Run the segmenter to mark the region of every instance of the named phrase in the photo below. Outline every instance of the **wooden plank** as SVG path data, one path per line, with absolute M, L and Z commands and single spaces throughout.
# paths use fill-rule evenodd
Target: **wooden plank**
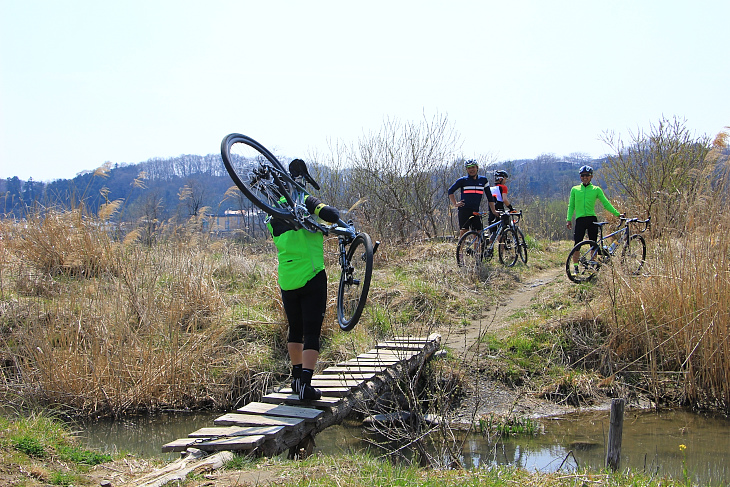
M 363 384 L 366 380 L 358 379 L 350 379 L 342 378 L 334 374 L 330 375 L 316 376 L 312 380 L 311 385 L 316 388 L 341 388 L 354 389 Z
M 317 386 L 313 384 L 313 386 L 319 388 L 322 393 L 323 397 L 339 398 L 348 396 L 353 390 L 349 387 L 329 387 Z M 278 391 L 279 394 L 287 395 L 294 395 L 294 394 L 291 388 L 284 388 Z M 320 407 L 321 406 L 315 403 L 316 406 Z
M 306 407 L 298 407 L 258 402 L 252 402 L 237 410 L 239 413 L 248 414 L 257 414 L 280 417 L 300 418 L 306 421 L 314 421 L 324 413 L 320 410 Z
M 228 413 L 214 420 L 214 424 L 219 425 L 260 426 L 282 426 L 286 428 L 291 428 L 304 423 L 304 419 L 300 418 L 286 417 L 280 417 L 252 414 Z
M 288 405 L 302 405 L 312 407 L 331 407 L 336 405 L 341 401 L 341 397 L 324 396 L 324 391 L 323 396 L 317 400 L 300 400 L 298 394 L 273 393 L 262 396 L 262 401 L 271 404 L 279 404 L 284 403 Z
M 381 349 L 401 350 L 418 351 L 422 350 L 423 346 L 419 344 L 411 344 L 404 342 L 381 342 L 376 345 L 376 348 Z
M 371 374 L 371 378 L 382 373 L 387 367 L 379 366 L 365 366 L 360 365 L 356 366 L 333 366 L 323 370 L 321 374 L 334 374 L 341 375 L 348 378 L 355 374 Z
M 428 337 L 421 337 L 399 336 L 395 336 L 390 341 L 398 342 L 415 343 L 421 343 L 425 344 L 434 341 L 434 338 Z
M 357 373 L 338 374 L 334 373 L 324 373 L 313 376 L 313 380 L 332 380 L 336 379 L 341 380 L 358 380 L 365 381 L 371 379 L 376 376 L 376 372 L 370 371 L 369 372 Z
M 380 349 L 380 351 L 369 352 L 358 355 L 357 358 L 366 359 L 383 359 L 388 360 L 392 359 L 403 360 L 407 360 L 417 355 L 419 353 L 415 351 L 402 350 L 398 350 Z
M 186 451 L 188 447 L 193 447 L 205 451 L 238 450 L 251 450 L 262 444 L 266 439 L 266 435 L 254 435 L 252 436 L 242 436 L 218 438 L 209 440 L 205 440 L 200 438 L 185 438 L 176 440 L 163 445 L 162 452 Z
M 262 444 L 267 438 L 263 435 L 258 435 L 254 436 L 230 437 L 201 442 L 195 444 L 195 447 L 204 451 L 214 451 L 229 450 L 233 451 L 248 450 L 252 450 Z
M 386 357 L 384 356 L 364 357 L 358 356 L 339 363 L 337 365 L 341 363 L 362 363 L 367 365 L 372 364 L 376 364 L 393 365 L 403 360 L 395 356 Z
M 263 435 L 267 437 L 274 437 L 285 429 L 283 426 L 267 427 L 252 427 L 230 426 L 225 427 L 203 427 L 189 434 L 189 437 L 194 438 L 208 438 L 228 436 L 244 436 Z
M 342 362 L 335 364 L 339 367 L 360 366 L 378 366 L 386 368 L 390 366 L 394 365 L 400 362 L 400 360 L 368 359 L 363 359 L 355 358 Z
M 167 443 L 162 446 L 162 453 L 171 452 L 182 451 L 186 451 L 188 447 L 192 446 L 199 440 L 195 438 L 181 438 L 183 439 L 178 439 L 171 442 Z

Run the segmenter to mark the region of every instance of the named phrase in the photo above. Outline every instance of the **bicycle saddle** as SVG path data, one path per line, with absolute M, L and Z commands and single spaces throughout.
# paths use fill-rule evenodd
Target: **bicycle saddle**
M 292 178 L 296 179 L 296 178 L 300 177 L 309 182 L 313 186 L 315 190 L 319 190 L 321 188 L 319 186 L 309 173 L 305 162 L 300 159 L 295 159 L 290 162 L 289 167 L 289 172 Z

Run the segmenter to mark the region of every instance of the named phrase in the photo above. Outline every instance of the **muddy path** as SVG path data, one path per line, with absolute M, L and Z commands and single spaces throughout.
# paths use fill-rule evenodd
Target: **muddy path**
M 549 299 L 553 295 L 564 293 L 570 284 L 561 267 L 552 267 L 547 269 L 539 270 L 521 282 L 511 292 L 500 297 L 497 303 L 488 310 L 481 319 L 475 320 L 455 330 L 450 328 L 443 336 L 445 346 L 449 348 L 453 354 L 463 360 L 464 367 L 468 375 L 468 390 L 456 413 L 455 422 L 460 423 L 472 424 L 479 418 L 493 413 L 502 416 L 509 414 L 534 417 L 554 415 L 575 411 L 574 407 L 564 406 L 538 398 L 532 393 L 526 390 L 512 388 L 498 381 L 489 378 L 486 369 L 486 364 L 490 357 L 486 348 L 480 341 L 481 337 L 487 333 L 500 335 L 507 332 L 516 314 L 529 308 L 539 300 Z

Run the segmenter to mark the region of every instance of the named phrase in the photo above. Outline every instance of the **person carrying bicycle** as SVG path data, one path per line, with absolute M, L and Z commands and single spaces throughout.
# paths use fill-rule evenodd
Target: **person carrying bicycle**
M 590 240 L 596 240 L 598 236 L 598 226 L 593 224 L 598 221 L 595 210 L 595 202 L 599 200 L 605 209 L 616 216 L 621 216 L 621 214 L 609 201 L 600 187 L 596 186 L 591 183 L 594 171 L 592 167 L 587 165 L 582 165 L 579 170 L 581 184 L 572 187 L 570 194 L 566 222 L 567 229 L 571 229 L 573 216 L 575 216 L 574 243 L 577 244 L 583 240 L 586 231 Z M 578 262 L 578 255 L 576 252 L 573 257 L 574 264 L 577 268 Z
M 498 212 L 505 211 L 505 207 L 511 211 L 514 210 L 507 197 L 508 189 L 506 185 L 506 179 L 509 177 L 506 171 L 502 170 L 495 170 L 493 174 L 494 180 L 494 186 L 490 186 L 489 190 L 495 201 L 495 207 Z M 490 213 L 489 224 L 493 223 L 499 219 L 498 214 Z
M 321 396 L 321 391 L 312 386 L 311 382 L 319 355 L 321 329 L 326 310 L 327 298 L 327 281 L 324 262 L 323 235 L 321 232 L 311 232 L 303 228 L 295 229 L 286 221 L 276 218 L 272 218 L 266 223 L 278 252 L 278 283 L 281 290 L 282 302 L 289 326 L 287 348 L 292 364 L 292 390 L 302 400 L 318 400 Z M 339 221 L 339 211 L 335 208 L 324 204 L 315 196 L 305 195 L 304 204 L 310 214 L 315 215 L 325 221 L 333 223 Z M 289 166 L 289 172 L 295 180 L 307 174 L 306 164 L 300 159 L 294 159 Z
M 464 162 L 464 166 L 468 174 L 456 180 L 448 190 L 448 196 L 452 206 L 458 208 L 458 215 L 460 231 L 459 238 L 470 229 L 478 231 L 483 228 L 481 217 L 474 214 L 479 212 L 482 198 L 485 193 L 485 188 L 489 186 L 487 177 L 478 175 L 478 164 L 475 160 L 471 159 Z M 497 212 L 494 205 L 494 200 L 489 191 L 486 191 L 487 198 L 490 210 L 490 215 Z M 460 191 L 460 200 L 456 201 L 455 191 Z

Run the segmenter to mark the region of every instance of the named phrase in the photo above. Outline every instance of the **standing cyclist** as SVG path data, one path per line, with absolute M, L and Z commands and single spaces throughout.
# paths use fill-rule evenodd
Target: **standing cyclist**
M 465 161 L 464 166 L 468 174 L 456 180 L 448 190 L 448 196 L 452 205 L 458 208 L 458 215 L 460 230 L 459 238 L 470 229 L 478 231 L 483 228 L 481 216 L 473 214 L 479 212 L 482 197 L 485 193 L 485 187 L 488 187 L 488 181 L 487 177 L 478 175 L 478 164 L 474 159 Z M 489 191 L 486 191 L 488 201 L 490 209 L 490 213 L 496 213 L 493 199 Z M 456 190 L 460 190 L 460 200 L 457 202 L 455 195 Z
M 598 226 L 594 225 L 597 220 L 595 209 L 596 200 L 600 201 L 604 208 L 616 216 L 621 216 L 620 212 L 616 210 L 607 198 L 601 188 L 592 184 L 593 168 L 587 165 L 582 165 L 579 170 L 581 184 L 572 187 L 570 194 L 569 203 L 566 220 L 566 225 L 568 229 L 572 228 L 572 219 L 575 214 L 574 244 L 576 244 L 583 240 L 586 231 L 590 240 L 597 240 L 598 234 Z M 578 262 L 578 253 L 573 253 L 573 263 L 577 268 Z
M 507 197 L 508 190 L 506 184 L 506 180 L 508 176 L 507 172 L 503 170 L 495 170 L 493 174 L 494 178 L 494 186 L 490 186 L 490 192 L 495 201 L 495 207 L 497 211 L 504 211 L 505 207 L 512 211 L 513 208 Z M 499 217 L 495 214 L 490 213 L 490 224 L 497 220 Z
M 292 363 L 292 390 L 302 400 L 318 400 L 322 392 L 310 385 L 319 355 L 321 329 L 325 314 L 327 301 L 327 282 L 324 263 L 323 236 L 321 232 L 311 232 L 303 228 L 295 229 L 287 222 L 280 219 L 272 218 L 266 223 L 278 252 L 278 281 L 281 291 L 282 301 L 289 326 L 287 349 Z M 307 195 L 304 202 L 309 213 L 329 222 L 336 222 L 340 219 L 338 209 L 323 204 L 315 197 Z M 306 164 L 300 159 L 295 159 L 290 163 L 289 171 L 294 180 L 307 174 Z

